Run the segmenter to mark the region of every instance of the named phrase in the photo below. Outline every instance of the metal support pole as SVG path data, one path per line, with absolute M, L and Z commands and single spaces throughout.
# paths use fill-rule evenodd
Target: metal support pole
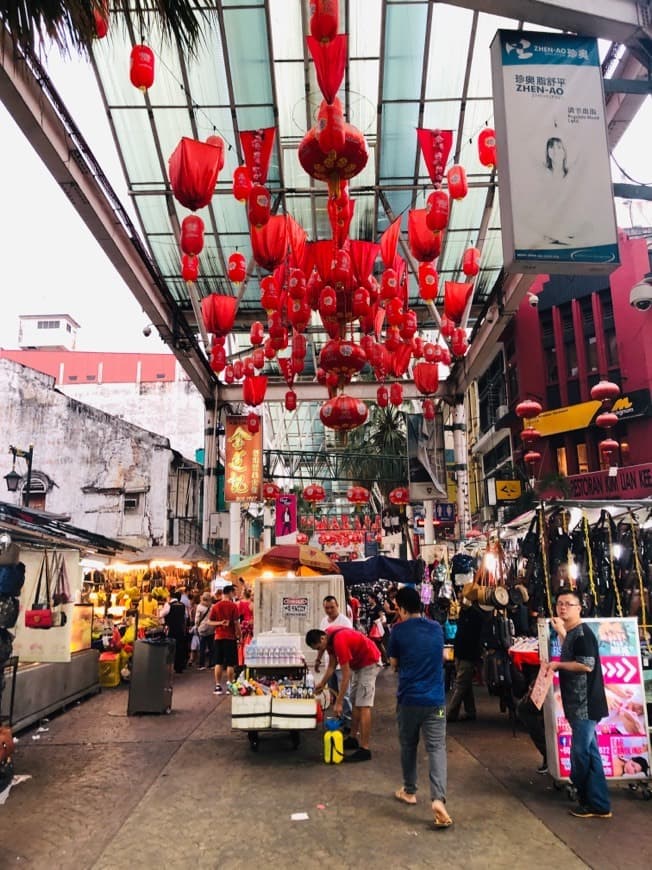
M 454 407 L 453 418 L 454 422 L 453 429 L 454 455 L 457 480 L 457 510 L 460 539 L 464 539 L 471 526 L 470 518 L 468 469 L 467 465 L 468 451 L 465 418 L 465 408 L 463 396 L 459 396 Z
M 434 526 L 434 502 L 431 500 L 424 500 L 424 546 L 432 545 L 435 543 Z
M 209 536 L 210 514 L 217 509 L 217 475 L 218 471 L 217 452 L 217 437 L 218 430 L 216 409 L 207 408 L 205 412 L 204 453 L 203 505 L 202 526 L 202 545 L 207 549 L 209 542 Z

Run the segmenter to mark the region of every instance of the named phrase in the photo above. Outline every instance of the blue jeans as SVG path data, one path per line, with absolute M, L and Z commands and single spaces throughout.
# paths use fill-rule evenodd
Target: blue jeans
M 344 727 L 351 728 L 352 708 L 350 698 L 350 685 L 343 699 L 342 714 L 341 720 Z M 329 686 L 336 694 L 338 693 L 342 678 L 342 672 L 340 668 L 337 668 L 329 680 Z
M 397 718 L 404 789 L 409 795 L 417 792 L 417 751 L 420 734 L 422 732 L 429 762 L 430 799 L 445 801 L 447 780 L 446 736 L 446 712 L 444 707 L 430 707 L 409 706 L 397 704 Z
M 596 811 L 605 813 L 610 811 L 610 801 L 606 779 L 599 751 L 595 730 L 598 723 L 592 719 L 576 719 L 569 722 L 572 732 L 572 740 L 570 757 L 571 765 L 571 782 L 577 791 L 580 804 Z

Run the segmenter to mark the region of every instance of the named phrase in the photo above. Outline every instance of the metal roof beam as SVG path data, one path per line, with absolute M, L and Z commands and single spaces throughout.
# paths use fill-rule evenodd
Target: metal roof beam
M 327 392 L 325 387 L 316 382 L 308 383 L 295 383 L 292 388 L 297 395 L 299 402 L 308 402 L 323 403 L 327 398 Z M 378 384 L 375 380 L 368 382 L 354 382 L 346 386 L 346 395 L 360 399 L 376 402 Z M 219 401 L 233 404 L 242 403 L 242 387 L 241 384 L 219 385 Z M 275 384 L 268 384 L 265 396 L 265 403 L 283 403 L 288 387 L 283 381 Z M 400 383 L 403 389 L 403 397 L 404 401 L 424 398 L 417 389 L 413 381 L 403 379 Z M 444 383 L 436 395 L 443 396 L 446 391 Z

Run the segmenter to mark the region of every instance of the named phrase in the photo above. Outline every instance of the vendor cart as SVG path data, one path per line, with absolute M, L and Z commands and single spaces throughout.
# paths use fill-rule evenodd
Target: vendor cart
M 301 651 L 300 636 L 271 631 L 257 636 L 247 648 L 245 663 L 245 683 L 242 690 L 246 692 L 248 686 L 255 685 L 262 694 L 232 694 L 232 729 L 246 731 L 252 751 L 258 751 L 261 733 L 288 731 L 292 748 L 297 749 L 300 744 L 302 731 L 315 729 L 317 725 L 317 710 L 318 702 L 312 695 L 312 680 Z

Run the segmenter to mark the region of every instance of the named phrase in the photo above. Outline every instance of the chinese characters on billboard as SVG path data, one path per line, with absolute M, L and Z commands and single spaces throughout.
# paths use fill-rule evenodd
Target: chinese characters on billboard
M 227 416 L 225 430 L 226 457 L 225 500 L 229 502 L 239 502 L 260 501 L 262 497 L 262 432 L 251 433 L 246 427 L 246 416 Z

